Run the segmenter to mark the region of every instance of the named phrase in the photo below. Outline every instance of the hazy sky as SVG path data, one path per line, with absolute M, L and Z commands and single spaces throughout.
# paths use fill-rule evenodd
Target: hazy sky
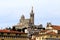
M 28 17 L 29 19 L 30 10 L 31 12 L 31 7 L 33 6 L 35 17 L 35 24 L 41 24 L 46 25 L 47 22 L 51 22 L 51 23 L 56 25 L 60 25 L 60 0 L 0 0 L 0 28 L 11 27 L 13 25 L 17 24 L 18 23 L 20 18 L 23 13 L 27 19 Z

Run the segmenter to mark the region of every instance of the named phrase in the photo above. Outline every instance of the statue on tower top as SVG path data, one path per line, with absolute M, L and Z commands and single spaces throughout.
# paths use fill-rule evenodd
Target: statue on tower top
M 31 14 L 33 14 L 33 7 L 32 5 Z
M 32 8 L 31 12 L 33 12 L 33 5 Z

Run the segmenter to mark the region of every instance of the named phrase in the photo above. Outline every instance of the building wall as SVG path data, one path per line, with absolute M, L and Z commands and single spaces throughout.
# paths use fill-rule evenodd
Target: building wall
M 53 32 L 58 33 L 58 30 L 54 30 L 53 28 Z
M 51 35 L 45 34 L 47 35 L 40 35 L 36 36 L 38 35 L 33 35 L 32 38 L 33 40 L 35 37 L 35 40 L 46 40 L 51 39 L 51 40 L 55 39 L 53 40 L 60 39 L 60 34 L 56 35 Z
M 8 37 L 3 37 L 5 38 L 1 37 L 0 36 L 0 40 L 30 40 L 27 38 L 14 38 L 10 37 L 12 38 Z
M 0 35 L 0 40 L 29 40 L 28 36 L 27 38 L 27 33 L 5 33 L 1 32 Z

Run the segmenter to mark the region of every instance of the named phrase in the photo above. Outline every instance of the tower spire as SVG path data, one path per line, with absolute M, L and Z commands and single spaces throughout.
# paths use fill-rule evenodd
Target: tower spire
M 33 5 L 32 8 L 31 12 L 33 13 Z

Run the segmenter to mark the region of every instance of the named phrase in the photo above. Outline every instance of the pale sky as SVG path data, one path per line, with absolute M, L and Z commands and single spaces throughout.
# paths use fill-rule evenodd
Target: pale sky
M 26 18 L 29 18 L 30 10 L 31 12 L 31 8 L 33 5 L 33 8 L 35 16 L 35 24 L 43 24 L 44 26 L 44 28 L 47 22 L 51 22 L 51 23 L 56 25 L 60 25 L 60 0 L 0 0 L 0 28 L 11 27 L 19 22 L 19 20 L 22 14 L 24 14 Z

